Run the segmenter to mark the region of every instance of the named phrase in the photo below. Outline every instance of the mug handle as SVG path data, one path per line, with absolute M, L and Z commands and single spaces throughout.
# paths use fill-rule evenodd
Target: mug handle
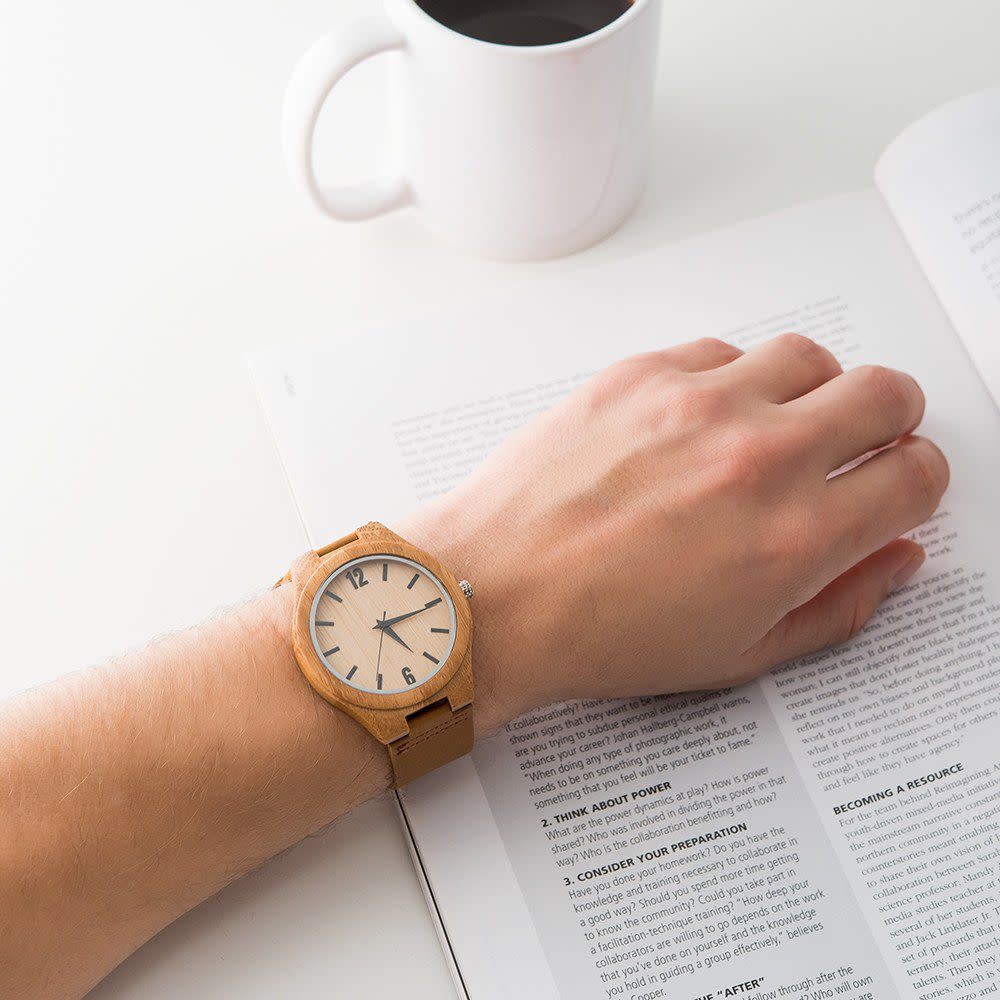
M 292 179 L 321 210 L 338 220 L 357 221 L 371 218 L 407 204 L 413 199 L 408 183 L 401 174 L 391 174 L 354 184 L 334 186 L 322 186 L 315 176 L 312 151 L 314 130 L 322 106 L 335 85 L 348 71 L 366 59 L 380 53 L 405 47 L 405 38 L 386 15 L 380 13 L 366 16 L 321 38 L 301 58 L 295 68 L 285 94 L 282 129 L 285 160 Z

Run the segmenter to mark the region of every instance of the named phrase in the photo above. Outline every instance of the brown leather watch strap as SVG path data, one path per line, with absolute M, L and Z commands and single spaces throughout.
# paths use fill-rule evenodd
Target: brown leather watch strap
M 445 698 L 407 716 L 409 734 L 387 745 L 393 770 L 395 788 L 399 787 L 471 751 L 474 737 L 471 704 L 454 712 Z

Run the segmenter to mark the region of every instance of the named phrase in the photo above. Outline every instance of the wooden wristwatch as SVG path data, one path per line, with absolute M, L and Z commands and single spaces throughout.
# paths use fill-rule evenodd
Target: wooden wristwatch
M 447 568 L 379 523 L 372 522 L 328 546 L 299 558 L 279 585 L 291 584 L 297 593 L 292 629 L 296 658 L 308 682 L 323 699 L 355 720 L 387 747 L 396 788 L 470 751 L 473 741 L 472 620 L 469 605 L 473 590 L 467 581 L 458 581 Z

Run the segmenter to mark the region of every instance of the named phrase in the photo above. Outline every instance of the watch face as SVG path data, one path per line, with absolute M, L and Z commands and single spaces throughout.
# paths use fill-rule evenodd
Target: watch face
M 339 567 L 319 588 L 311 608 L 310 628 L 314 649 L 330 672 L 354 688 L 376 694 L 396 694 L 414 689 L 435 675 L 447 661 L 455 642 L 456 620 L 454 604 L 441 582 L 421 564 L 398 556 L 374 555 L 358 558 Z

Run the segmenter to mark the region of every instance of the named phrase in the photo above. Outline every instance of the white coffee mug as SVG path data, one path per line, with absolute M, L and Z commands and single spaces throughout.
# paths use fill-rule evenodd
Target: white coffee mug
M 593 33 L 558 44 L 527 46 L 493 44 L 459 33 L 433 19 L 413 0 L 386 0 L 382 8 L 321 38 L 300 60 L 289 83 L 284 106 L 283 135 L 285 157 L 293 179 L 322 211 L 339 220 L 364 220 L 412 203 L 431 230 L 464 248 L 492 257 L 519 259 L 554 257 L 586 248 L 618 227 L 638 201 L 645 179 L 661 0 L 636 0 L 620 17 Z M 321 106 L 336 83 L 360 61 L 382 52 L 391 52 L 391 100 L 397 117 L 398 161 L 375 179 L 347 186 L 325 186 L 315 177 L 312 154 L 313 134 Z

